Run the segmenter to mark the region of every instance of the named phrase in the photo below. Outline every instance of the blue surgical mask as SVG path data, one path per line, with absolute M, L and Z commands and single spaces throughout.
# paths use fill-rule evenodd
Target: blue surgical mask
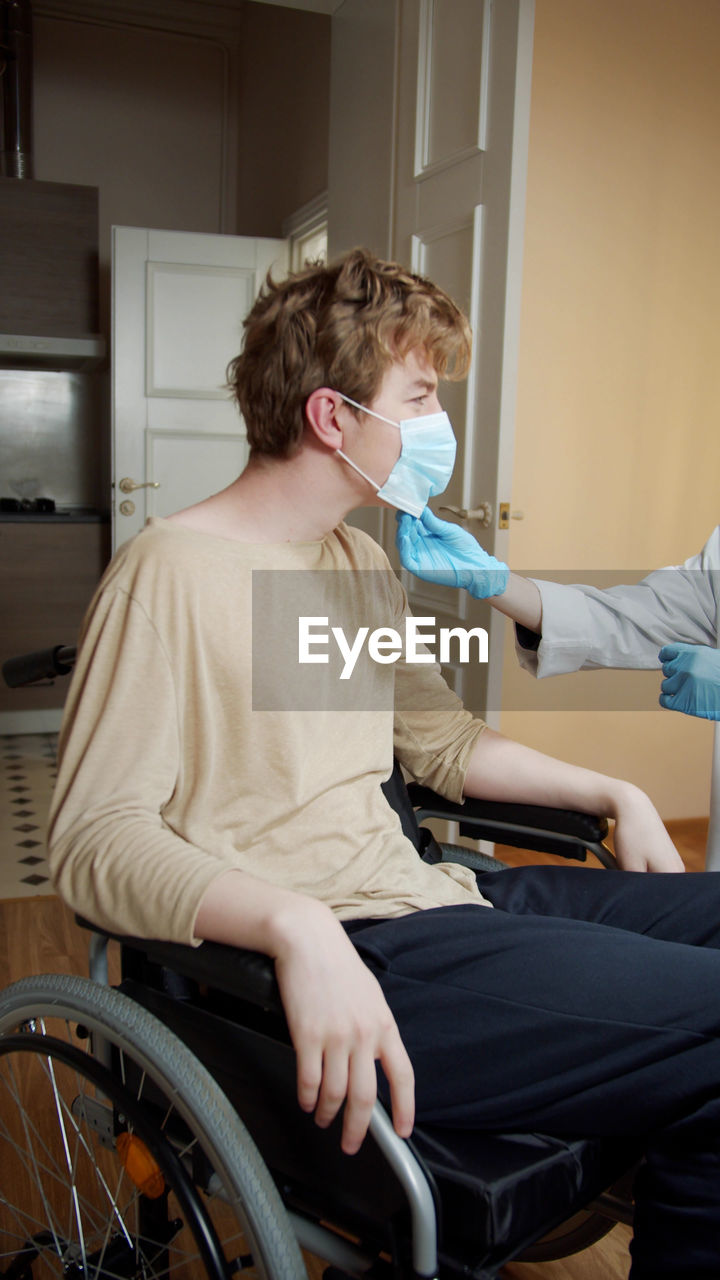
M 346 402 L 380 420 L 398 428 L 401 433 L 401 453 L 382 487 L 339 449 L 336 453 L 375 489 L 378 497 L 393 506 L 418 518 L 427 504 L 429 497 L 443 492 L 449 482 L 454 466 L 457 444 L 448 415 L 444 412 L 423 415 L 395 422 L 339 393 Z

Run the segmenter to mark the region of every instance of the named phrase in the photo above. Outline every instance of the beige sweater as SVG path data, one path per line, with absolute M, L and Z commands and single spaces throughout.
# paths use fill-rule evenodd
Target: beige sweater
M 438 905 L 482 901 L 471 872 L 457 865 L 429 866 L 421 862 L 380 790 L 396 754 L 412 776 L 459 801 L 469 757 L 484 726 L 463 709 L 433 663 L 358 661 L 349 679 L 330 627 L 342 625 L 349 643 L 362 624 L 403 630 L 407 600 L 381 549 L 364 534 L 343 524 L 318 543 L 246 544 L 197 533 L 155 518 L 140 535 L 120 550 L 109 567 L 87 614 L 63 723 L 58 781 L 51 811 L 49 843 L 51 869 L 58 891 L 74 909 L 114 931 L 192 942 L 197 906 L 210 883 L 231 868 L 242 868 L 267 881 L 321 898 L 342 918 L 397 915 Z M 329 661 L 298 662 L 300 617 L 328 618 L 328 625 L 313 623 L 307 653 Z

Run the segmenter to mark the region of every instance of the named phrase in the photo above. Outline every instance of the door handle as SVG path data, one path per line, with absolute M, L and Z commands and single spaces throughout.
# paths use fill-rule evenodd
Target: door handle
M 440 511 L 447 511 L 457 516 L 462 520 L 470 519 L 475 520 L 484 528 L 488 528 L 491 526 L 493 515 L 492 505 L 488 502 L 480 502 L 476 508 L 467 509 L 458 507 L 453 505 L 445 506 L 440 506 Z
M 138 483 L 128 477 L 125 477 L 119 481 L 119 488 L 122 493 L 131 493 L 138 489 L 147 488 L 151 488 L 156 489 L 160 487 L 160 482 L 150 482 Z

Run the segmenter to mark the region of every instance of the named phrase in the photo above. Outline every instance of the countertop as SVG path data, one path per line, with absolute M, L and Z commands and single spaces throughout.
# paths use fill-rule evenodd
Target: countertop
M 109 513 L 90 508 L 65 508 L 50 512 L 30 511 L 22 512 L 0 512 L 0 522 L 24 524 L 31 523 L 51 524 L 86 523 L 108 523 L 110 518 Z

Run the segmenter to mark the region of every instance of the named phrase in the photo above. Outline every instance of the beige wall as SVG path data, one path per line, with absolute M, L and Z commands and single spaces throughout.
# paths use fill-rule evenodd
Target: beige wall
M 221 229 L 224 56 L 219 45 L 162 32 L 36 17 L 34 24 L 34 137 L 35 177 L 42 180 L 96 185 L 100 193 L 101 265 L 107 270 L 110 251 L 110 224 L 167 227 L 171 229 L 217 231 Z
M 330 83 L 330 18 L 325 15 L 300 12 L 276 5 L 251 3 L 245 5 L 240 75 L 238 170 L 236 230 L 241 234 L 281 237 L 283 221 L 326 189 L 328 182 L 328 126 Z
M 570 571 L 577 581 L 590 569 L 609 570 L 618 577 L 684 559 L 698 550 L 720 518 L 720 397 L 718 341 L 720 166 L 720 5 L 710 0 L 537 0 L 513 506 L 525 511 L 525 520 L 512 526 L 510 560 L 517 570 Z M 666 818 L 707 812 L 710 725 L 659 711 L 588 710 L 618 706 L 619 674 L 566 677 L 564 692 L 552 680 L 535 686 L 507 657 L 503 703 L 533 709 L 504 712 L 503 731 L 564 757 L 634 778 L 650 790 Z M 656 676 L 649 678 L 648 706 L 654 704 Z M 559 701 L 580 710 L 554 711 Z

